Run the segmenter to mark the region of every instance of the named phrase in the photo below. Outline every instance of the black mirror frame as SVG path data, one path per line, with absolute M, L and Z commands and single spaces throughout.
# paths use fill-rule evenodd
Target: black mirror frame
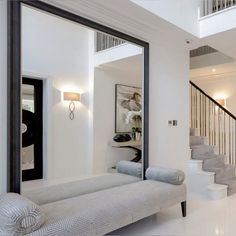
M 27 5 L 75 22 L 105 33 L 110 34 L 116 37 L 121 38 L 144 48 L 144 108 L 143 112 L 144 120 L 143 143 L 144 143 L 143 150 L 143 175 L 148 167 L 149 137 L 149 43 L 113 29 L 80 16 L 38 0 L 8 0 L 8 59 L 7 57 L 8 65 L 8 122 L 7 126 L 8 136 L 7 158 L 8 166 L 7 191 L 10 192 L 21 193 L 21 112 L 21 4 Z

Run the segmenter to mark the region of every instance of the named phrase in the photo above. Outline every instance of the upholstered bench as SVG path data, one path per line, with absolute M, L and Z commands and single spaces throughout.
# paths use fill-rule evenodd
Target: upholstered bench
M 159 167 L 152 167 L 147 170 L 146 174 L 147 180 L 95 192 L 39 206 L 25 198 L 16 194 L 7 194 L 0 197 L 0 235 L 17 235 L 40 236 L 84 236 L 103 235 L 122 227 L 154 214 L 165 208 L 182 202 L 182 212 L 184 217 L 186 214 L 186 186 L 183 184 L 184 176 L 183 172 Z
M 93 177 L 75 181 L 71 182 L 54 185 L 50 186 L 38 187 L 34 189 L 24 190 L 23 195 L 24 196 L 39 205 L 45 204 L 66 199 L 86 194 L 103 190 L 132 183 L 138 182 L 142 180 L 142 166 L 140 163 L 136 163 L 127 161 L 119 161 L 116 168 L 118 173 L 108 174 Z

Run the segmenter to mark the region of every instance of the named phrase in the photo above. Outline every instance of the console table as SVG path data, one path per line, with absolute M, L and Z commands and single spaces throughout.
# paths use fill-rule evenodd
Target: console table
M 141 139 L 140 141 L 136 141 L 130 140 L 132 141 L 124 142 L 117 142 L 113 141 L 111 142 L 111 146 L 117 148 L 128 148 L 132 149 L 136 151 L 135 156 L 131 161 L 134 162 L 139 162 L 141 160 L 142 156 L 142 143 Z

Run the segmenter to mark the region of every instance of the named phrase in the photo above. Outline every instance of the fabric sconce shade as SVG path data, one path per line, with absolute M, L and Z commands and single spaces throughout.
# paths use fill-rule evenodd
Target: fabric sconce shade
M 70 114 L 69 112 L 69 117 L 72 121 L 73 120 L 75 115 L 74 116 L 75 107 L 75 103 L 73 102 L 78 101 L 82 100 L 81 99 L 81 95 L 80 93 L 70 92 L 64 92 L 63 95 L 64 101 L 70 101 L 69 108 Z
M 70 92 L 64 92 L 63 96 L 65 101 L 80 101 L 81 99 L 81 94 L 80 93 Z
M 225 99 L 216 99 L 216 102 L 220 104 L 221 106 L 225 106 L 226 104 L 226 103 Z

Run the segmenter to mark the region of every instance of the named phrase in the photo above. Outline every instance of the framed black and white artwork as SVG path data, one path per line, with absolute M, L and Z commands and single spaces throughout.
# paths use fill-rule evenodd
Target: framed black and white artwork
M 142 89 L 138 87 L 127 86 L 127 85 L 116 84 L 115 87 L 115 133 L 131 133 L 133 128 L 134 129 L 141 132 L 142 124 Z

